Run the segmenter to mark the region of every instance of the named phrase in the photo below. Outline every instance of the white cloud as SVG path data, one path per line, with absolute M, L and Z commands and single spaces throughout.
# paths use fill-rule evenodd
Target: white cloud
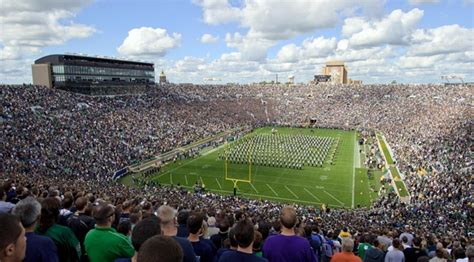
M 242 56 L 242 59 L 250 61 L 262 61 L 266 59 L 267 53 L 268 48 L 276 44 L 276 41 L 269 40 L 261 38 L 251 37 L 247 36 L 243 36 L 238 32 L 233 34 L 227 33 L 225 40 L 228 47 L 234 48 L 238 49 Z
M 423 16 L 424 12 L 416 8 L 406 13 L 398 9 L 393 11 L 386 17 L 380 20 L 370 21 L 365 18 L 350 18 L 346 19 L 342 30 L 343 35 L 347 37 L 351 46 L 358 47 L 365 47 L 376 46 L 385 44 L 398 45 L 406 45 L 410 43 L 412 33 Z
M 203 11 L 203 16 L 204 22 L 208 24 L 215 25 L 227 23 L 237 21 L 240 19 L 241 13 L 241 9 L 231 6 L 227 0 L 195 0 L 194 2 L 202 7 Z
M 182 59 L 176 62 L 175 65 L 175 70 L 179 72 L 197 72 L 204 69 L 206 64 L 205 60 L 201 58 L 187 56 Z
M 406 69 L 427 68 L 431 68 L 438 62 L 442 59 L 442 56 L 438 55 L 434 56 L 425 57 L 409 56 L 403 56 L 399 58 L 398 65 L 402 68 Z
M 200 40 L 203 43 L 208 44 L 215 43 L 217 42 L 219 38 L 216 36 L 214 36 L 210 34 L 205 33 L 207 34 L 203 34 Z
M 40 52 L 41 48 L 54 45 L 60 45 L 71 39 L 78 38 L 86 38 L 96 32 L 95 28 L 91 26 L 75 23 L 71 20 L 79 10 L 90 3 L 92 1 L 86 0 L 81 0 L 70 2 L 72 3 L 54 0 L 36 1 L 27 1 L 3 0 L 0 12 L 0 21 L 1 27 L 0 44 L 3 45 L 1 59 L 20 59 Z
M 289 44 L 284 46 L 283 46 L 279 51 L 277 55 L 277 59 L 282 62 L 297 62 L 301 57 L 301 48 L 298 47 L 294 44 Z
M 381 1 L 377 0 L 367 0 L 363 1 L 349 0 L 322 0 L 314 1 L 302 0 L 286 1 L 260 0 L 244 0 L 240 7 L 234 7 L 226 0 L 203 0 L 196 3 L 202 7 L 204 20 L 206 23 L 215 25 L 225 23 L 231 21 L 238 21 L 243 28 L 248 28 L 247 34 L 242 35 L 241 33 L 227 34 L 226 38 L 227 46 L 232 48 L 236 48 L 242 54 L 242 58 L 254 61 L 261 61 L 265 59 L 268 49 L 276 44 L 280 40 L 288 39 L 301 34 L 314 32 L 319 29 L 335 27 L 342 15 L 361 9 L 371 14 L 377 13 L 383 10 Z
M 456 24 L 454 25 L 447 25 L 432 29 L 418 29 L 413 35 L 414 44 L 408 50 L 407 54 L 411 56 L 430 56 L 440 54 L 444 54 L 474 50 L 474 29 L 464 28 Z
M 362 7 L 366 9 L 371 9 L 375 6 L 379 6 L 381 1 L 371 0 L 362 1 L 340 0 L 329 0 L 309 1 L 305 0 L 285 1 L 280 1 L 276 2 L 271 0 L 258 0 L 252 1 L 248 0 L 242 12 L 242 17 L 241 24 L 245 27 L 249 28 L 249 35 L 272 40 L 277 40 L 286 39 L 304 33 L 313 32 L 319 29 L 335 27 L 339 20 L 339 14 L 348 9 L 352 9 L 356 7 Z
M 289 44 L 282 47 L 278 52 L 277 57 L 280 62 L 297 62 L 298 60 L 302 60 L 310 58 L 319 58 L 326 57 L 334 52 L 337 46 L 337 42 L 335 37 L 329 39 L 322 37 L 312 38 L 305 39 L 300 47 L 299 47 L 294 44 Z
M 175 48 L 180 46 L 181 35 L 178 33 L 173 33 L 171 36 L 168 34 L 166 29 L 158 28 L 144 27 L 139 28 L 135 28 L 129 31 L 127 36 L 123 42 L 117 49 L 120 54 L 133 57 L 161 57 L 165 55 L 169 49 Z

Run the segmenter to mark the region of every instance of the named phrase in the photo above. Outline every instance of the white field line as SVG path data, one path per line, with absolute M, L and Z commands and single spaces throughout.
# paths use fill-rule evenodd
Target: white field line
M 221 185 L 217 178 L 215 178 L 216 181 L 220 189 L 222 189 Z
M 264 195 L 247 193 L 242 193 L 242 195 L 251 196 L 262 198 L 266 198 L 273 199 L 281 200 L 291 202 L 297 202 L 311 204 L 311 205 L 316 204 L 324 204 L 326 203 L 319 202 L 315 202 L 302 200 L 298 200 L 286 198 L 272 196 L 268 196 Z M 217 192 L 232 194 L 234 192 L 232 191 L 212 189 L 210 191 Z M 345 206 L 339 205 L 331 204 L 331 206 L 339 207 L 343 207 Z M 190 186 L 183 186 L 183 187 L 192 189 L 192 187 Z
M 224 144 L 223 144 L 219 146 L 206 152 L 201 155 L 203 156 L 208 156 L 206 155 L 210 154 L 224 146 Z
M 295 198 L 299 199 L 299 197 L 285 185 L 285 187 Z
M 167 171 L 162 174 L 156 177 L 158 178 L 171 172 L 187 165 L 201 158 L 202 157 L 198 157 L 184 164 Z M 210 150 L 202 155 L 203 156 L 205 156 L 219 149 L 224 145 L 222 145 L 218 147 Z
M 203 180 L 201 176 L 199 176 L 201 183 L 201 185 L 205 185 L 204 184 Z
M 187 175 L 184 175 L 185 179 L 186 186 L 187 184 L 188 186 L 188 182 Z
M 279 195 L 274 191 L 274 190 L 269 184 L 266 184 L 269 189 L 277 196 Z
M 171 174 L 170 172 L 170 183 L 173 184 L 172 172 Z
M 304 188 L 305 191 L 309 194 L 315 199 L 318 201 L 322 201 L 308 190 L 309 189 Z
M 252 183 L 250 183 L 251 186 L 258 195 L 260 193 L 258 191 Z
M 334 196 L 328 192 L 326 191 L 322 191 L 324 192 L 329 196 L 339 203 L 339 204 L 344 205 L 344 203 L 342 202 Z

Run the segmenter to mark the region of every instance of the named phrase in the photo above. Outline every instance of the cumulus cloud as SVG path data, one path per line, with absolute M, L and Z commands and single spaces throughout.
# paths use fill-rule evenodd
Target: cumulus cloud
M 347 37 L 351 46 L 358 47 L 368 47 L 386 44 L 397 45 L 406 45 L 410 42 L 412 33 L 423 16 L 424 12 L 416 8 L 406 13 L 398 9 L 393 11 L 386 17 L 379 20 L 371 21 L 366 18 L 359 17 L 346 19 L 342 29 L 342 34 Z
M 240 20 L 241 15 L 241 11 L 239 8 L 231 6 L 227 0 L 195 0 L 194 3 L 201 6 L 203 10 L 203 18 L 204 22 L 208 24 L 215 25 L 227 23 Z
M 80 9 L 88 5 L 92 1 L 86 0 L 80 0 L 71 2 L 71 3 L 57 0 L 29 1 L 3 0 L 0 12 L 0 23 L 2 27 L 0 38 L 0 44 L 3 46 L 2 51 L 2 59 L 21 59 L 33 54 L 39 53 L 43 47 L 55 45 L 60 45 L 71 39 L 88 37 L 97 31 L 93 26 L 74 23 L 72 19 Z
M 207 44 L 216 43 L 218 41 L 218 37 L 216 36 L 214 36 L 210 34 L 205 33 L 207 34 L 203 34 L 200 40 L 202 43 Z
M 272 0 L 245 0 L 241 6 L 237 7 L 231 6 L 227 0 L 209 0 L 195 2 L 203 8 L 203 16 L 206 23 L 214 25 L 225 23 L 231 21 L 238 21 L 243 28 L 248 28 L 247 33 L 243 35 L 239 33 L 229 34 L 226 37 L 227 46 L 237 49 L 242 54 L 244 59 L 247 58 L 253 61 L 257 61 L 266 58 L 267 50 L 281 40 L 287 39 L 301 34 L 314 32 L 319 29 L 335 27 L 339 20 L 340 16 L 354 10 L 364 9 L 370 13 L 378 13 L 374 10 L 382 10 L 381 1 L 375 0 L 355 1 L 357 0 L 326 0 L 310 1 L 306 0 L 280 1 L 276 2 Z
M 458 52 L 462 52 L 474 49 L 474 29 L 470 28 L 465 28 L 455 24 L 453 25 L 448 25 L 430 29 L 418 29 L 413 35 L 413 43 L 406 54 L 413 56 L 430 56 L 440 54 L 445 54 Z
M 166 55 L 167 51 L 180 46 L 181 35 L 178 33 L 174 33 L 170 36 L 166 29 L 146 27 L 142 27 L 140 28 L 135 28 L 129 31 L 127 36 L 117 50 L 122 55 L 134 57 L 161 57 Z
M 234 48 L 238 49 L 242 56 L 242 59 L 250 61 L 262 61 L 266 59 L 267 53 L 268 48 L 276 44 L 276 41 L 269 40 L 261 38 L 255 37 L 243 36 L 238 32 L 233 34 L 227 33 L 225 40 L 228 47 Z
M 312 38 L 305 39 L 299 47 L 294 44 L 289 44 L 282 47 L 279 51 L 277 55 L 277 59 L 282 62 L 296 62 L 300 60 L 311 58 L 317 58 L 326 57 L 334 52 L 337 46 L 337 42 L 335 37 L 329 39 L 322 37 Z

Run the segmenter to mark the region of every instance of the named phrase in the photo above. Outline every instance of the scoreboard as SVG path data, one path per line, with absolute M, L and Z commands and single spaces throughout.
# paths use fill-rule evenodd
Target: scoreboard
M 331 79 L 331 75 L 314 75 L 314 81 L 317 82 L 329 82 Z

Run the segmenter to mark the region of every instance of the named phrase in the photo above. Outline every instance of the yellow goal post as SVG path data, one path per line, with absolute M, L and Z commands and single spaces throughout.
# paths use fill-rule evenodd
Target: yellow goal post
M 247 179 L 229 177 L 228 168 L 229 170 L 229 156 L 231 145 L 226 141 L 224 145 L 224 168 L 225 180 L 233 182 L 233 185 L 234 195 L 236 195 L 237 185 L 238 182 L 248 183 L 251 184 L 252 178 L 252 162 L 250 152 L 248 154 L 248 172 Z

